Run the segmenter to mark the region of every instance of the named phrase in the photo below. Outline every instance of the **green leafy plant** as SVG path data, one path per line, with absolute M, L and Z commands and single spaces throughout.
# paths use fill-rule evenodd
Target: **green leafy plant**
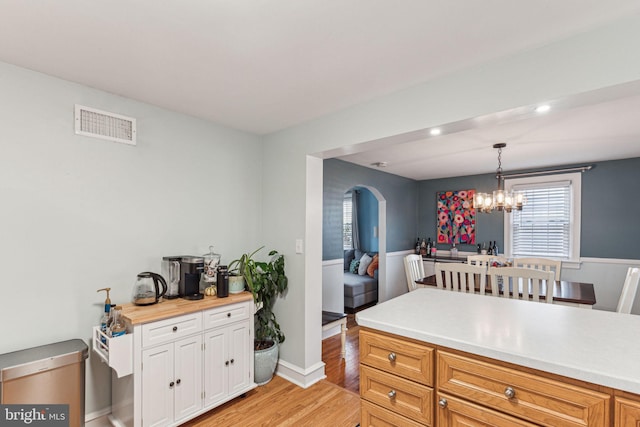
M 254 257 L 264 246 L 252 252 L 243 254 L 240 258 L 233 261 L 229 264 L 229 271 L 235 271 L 243 276 L 248 287 L 251 291 L 258 309 L 255 315 L 255 337 L 254 344 L 255 350 L 269 348 L 274 342 L 281 343 L 285 341 L 285 337 L 273 311 L 274 305 L 278 297 L 284 294 L 288 286 L 288 279 L 285 273 L 285 264 L 283 255 L 274 250 L 269 252 L 270 261 L 256 261 Z

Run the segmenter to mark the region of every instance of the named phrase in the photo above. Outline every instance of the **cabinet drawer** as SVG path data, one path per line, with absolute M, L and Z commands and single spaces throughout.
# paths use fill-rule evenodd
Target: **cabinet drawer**
M 364 364 L 426 385 L 433 386 L 433 357 L 434 349 L 430 347 L 401 339 L 373 333 L 366 331 L 360 331 L 359 340 L 360 361 Z
M 423 427 L 424 425 L 373 404 L 365 400 L 361 400 L 361 420 L 360 427 Z
M 508 368 L 441 351 L 438 351 L 438 390 L 450 393 L 479 404 L 546 426 L 607 426 L 609 422 L 609 395 Z
M 163 320 L 142 325 L 142 346 L 146 347 L 171 341 L 202 331 L 202 312 L 178 316 Z
M 438 427 L 452 427 L 457 426 L 480 427 L 495 427 L 499 426 L 520 427 L 536 427 L 536 425 L 474 404 L 454 397 L 442 394 L 438 394 Z
M 362 398 L 394 412 L 412 419 L 422 424 L 431 425 L 433 417 L 433 390 L 428 387 L 361 364 L 360 369 L 360 393 Z
M 640 425 L 640 402 L 625 398 L 617 397 L 615 399 L 615 427 L 635 427 Z
M 207 310 L 203 312 L 204 318 L 204 329 L 208 329 L 226 325 L 241 320 L 249 318 L 252 314 L 250 311 L 253 306 L 252 304 L 244 303 L 232 304 Z

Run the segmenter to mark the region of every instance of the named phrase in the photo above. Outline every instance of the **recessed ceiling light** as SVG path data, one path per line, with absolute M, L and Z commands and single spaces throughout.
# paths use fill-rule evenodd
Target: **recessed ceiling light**
M 534 110 L 538 113 L 544 113 L 549 111 L 551 107 L 551 106 L 547 104 L 544 104 L 539 106 Z
M 433 136 L 435 136 L 440 135 L 442 131 L 441 130 L 440 128 L 434 128 L 430 130 L 430 134 Z
M 384 162 L 377 162 L 370 164 L 373 166 L 375 166 L 381 168 L 385 168 L 388 164 L 389 163 L 382 161 Z

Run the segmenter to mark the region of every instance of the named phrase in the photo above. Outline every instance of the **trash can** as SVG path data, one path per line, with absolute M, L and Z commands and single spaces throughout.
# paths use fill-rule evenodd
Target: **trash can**
M 68 405 L 68 414 L 52 413 L 46 414 L 54 419 L 68 418 L 65 423 L 54 425 L 84 426 L 85 378 L 85 361 L 88 356 L 88 347 L 82 339 L 74 339 L 4 354 L 0 355 L 0 405 Z M 20 411 L 27 411 L 31 408 L 12 407 L 20 409 L 15 412 L 17 418 L 21 415 Z M 5 417 L 13 416 L 11 412 L 7 411 Z M 33 421 L 32 426 L 41 425 Z M 46 413 L 42 407 L 41 413 Z

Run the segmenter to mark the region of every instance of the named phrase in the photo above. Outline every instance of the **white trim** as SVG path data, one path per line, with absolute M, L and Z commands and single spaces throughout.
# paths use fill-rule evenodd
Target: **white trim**
M 571 182 L 571 241 L 569 259 L 563 260 L 563 265 L 566 263 L 570 269 L 580 265 L 581 212 L 581 180 L 582 176 L 581 172 L 570 173 L 544 176 L 540 176 L 524 178 L 513 178 L 505 179 L 504 184 L 505 191 L 512 191 L 514 186 L 520 186 L 529 184 L 546 183 L 569 181 Z M 512 247 L 512 235 L 511 231 L 512 225 L 512 214 L 505 214 L 504 225 L 504 253 L 507 258 L 512 257 L 511 249 Z
M 640 265 L 640 260 L 636 259 L 625 259 L 603 258 L 594 258 L 584 257 L 586 258 L 581 258 L 581 262 L 592 263 L 615 264 L 636 265 Z
M 324 372 L 325 362 L 319 362 L 312 366 L 306 369 L 302 369 L 299 367 L 282 360 L 279 360 L 276 374 L 290 382 L 303 388 L 307 388 L 320 381 L 326 378 L 325 371 Z
M 323 267 L 326 266 L 337 265 L 344 262 L 344 260 L 340 258 L 336 258 L 338 259 L 327 260 L 323 260 L 322 263 Z

